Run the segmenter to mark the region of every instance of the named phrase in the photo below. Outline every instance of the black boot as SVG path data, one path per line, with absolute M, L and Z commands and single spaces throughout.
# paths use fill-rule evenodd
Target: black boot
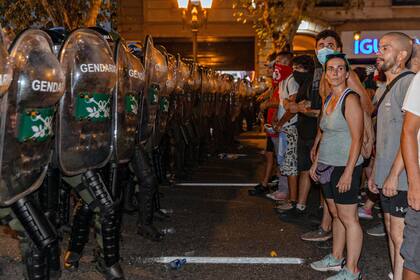
M 153 216 L 155 208 L 154 205 L 154 196 L 157 191 L 157 187 L 158 185 L 157 180 L 150 166 L 150 160 L 141 146 L 137 146 L 132 162 L 133 170 L 139 181 L 139 191 L 136 196 L 137 198 L 139 215 L 138 224 L 138 234 L 153 241 L 160 241 L 163 236 L 153 225 Z
M 124 279 L 124 275 L 121 267 L 119 263 L 120 256 L 119 253 L 119 234 L 115 234 L 119 231 L 117 210 L 114 215 L 108 215 L 102 219 L 100 232 L 102 239 L 102 251 L 100 255 L 97 259 L 96 267 L 98 271 L 102 273 L 107 280 L 111 280 Z
M 48 249 L 48 261 L 49 279 L 51 280 L 55 280 L 60 278 L 61 276 L 61 267 L 60 260 L 61 252 L 59 244 L 59 242 L 57 241 L 50 245 Z
M 163 234 L 155 228 L 153 224 L 154 208 L 154 202 L 153 195 L 144 192 L 140 193 L 140 191 L 137 195 L 137 199 L 139 202 L 139 215 L 137 233 L 143 237 L 153 241 L 160 242 L 163 238 Z
M 133 179 L 134 178 L 130 178 L 125 186 L 123 186 L 123 210 L 124 212 L 129 214 L 133 214 L 137 209 L 136 205 L 134 205 L 135 184 L 135 183 Z
M 88 242 L 90 225 L 93 213 L 86 203 L 80 201 L 76 208 L 73 223 L 68 249 L 64 257 L 64 269 L 77 269 L 78 267 L 82 252 L 85 245 Z
M 123 271 L 120 264 L 118 262 L 110 266 L 107 266 L 103 258 L 102 257 L 98 257 L 96 261 L 96 269 L 104 276 L 106 280 L 121 280 L 125 279 Z
M 49 279 L 48 270 L 48 265 L 46 256 L 44 252 L 39 249 L 30 241 L 26 238 L 21 240 L 22 256 L 25 267 L 24 272 L 24 276 L 26 280 L 44 280 Z

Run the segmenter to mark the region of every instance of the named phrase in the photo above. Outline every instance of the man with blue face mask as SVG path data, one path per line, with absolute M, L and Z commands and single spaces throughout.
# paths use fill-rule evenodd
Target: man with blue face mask
M 312 158 L 315 153 L 319 141 L 316 137 L 318 125 L 318 119 L 323 98 L 328 94 L 329 89 L 325 85 L 323 75 L 322 66 L 325 62 L 327 55 L 342 51 L 342 42 L 339 35 L 334 30 L 324 30 L 319 33 L 316 38 L 316 56 L 318 61 L 311 81 L 304 83 L 310 86 L 305 90 L 298 90 L 302 93 L 296 99 L 296 103 L 290 103 L 290 111 L 298 113 L 298 120 L 297 124 L 298 132 L 298 159 L 299 181 L 299 191 L 297 204 L 297 208 L 285 213 L 281 214 L 280 219 L 287 221 L 299 221 L 302 217 L 303 212 L 298 210 L 305 210 L 308 196 L 311 185 L 310 177 L 308 172 L 312 163 Z M 318 230 L 302 235 L 302 239 L 308 241 L 324 241 L 331 238 L 331 218 L 329 214 L 328 209 L 324 207 L 322 221 Z M 361 95 L 362 105 L 367 111 L 371 110 L 371 105 L 366 93 L 356 74 L 351 70 L 348 82 L 349 86 Z

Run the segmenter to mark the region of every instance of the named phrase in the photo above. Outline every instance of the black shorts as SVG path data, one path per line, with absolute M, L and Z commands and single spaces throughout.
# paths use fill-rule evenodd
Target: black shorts
M 407 191 L 398 191 L 398 194 L 392 197 L 388 197 L 384 196 L 381 188 L 380 193 L 380 197 L 381 205 L 383 212 L 391 215 L 392 216 L 400 218 L 404 218 L 408 209 Z
M 345 166 L 335 167 L 332 173 L 330 182 L 321 186 L 323 191 L 324 197 L 328 199 L 333 199 L 336 204 L 358 204 L 358 196 L 360 187 L 362 171 L 362 165 L 360 165 L 355 167 L 353 172 L 351 186 L 349 191 L 342 193 L 338 191 L 337 185 L 345 169 Z
M 303 139 L 298 136 L 297 147 L 297 167 L 299 172 L 305 171 L 309 171 L 310 167 L 311 169 L 312 162 L 310 158 L 310 152 L 312 148 L 314 143 L 314 139 L 308 139 L 310 140 Z
M 265 151 L 268 152 L 273 152 L 275 151 L 274 146 L 274 144 L 270 136 L 267 136 L 266 149 Z

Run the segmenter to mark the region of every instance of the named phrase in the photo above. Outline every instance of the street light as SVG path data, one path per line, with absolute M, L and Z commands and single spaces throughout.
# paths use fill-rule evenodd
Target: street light
M 182 9 L 183 20 L 184 24 L 188 17 L 191 25 L 193 44 L 193 56 L 195 63 L 197 60 L 197 43 L 198 29 L 207 22 L 207 10 L 212 7 L 212 0 L 177 0 L 178 4 L 178 8 Z

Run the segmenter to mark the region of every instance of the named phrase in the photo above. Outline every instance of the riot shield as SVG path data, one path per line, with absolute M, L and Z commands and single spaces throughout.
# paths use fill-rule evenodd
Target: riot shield
M 145 89 L 143 103 L 143 109 L 146 114 L 143 114 L 143 118 L 141 122 L 147 124 L 144 130 L 140 130 L 140 141 L 144 143 L 150 141 L 155 136 L 156 130 L 157 115 L 160 107 L 159 96 L 166 86 L 167 72 L 167 66 L 166 57 L 158 50 L 154 46 L 152 36 L 146 36 L 145 43 L 144 57 L 145 77 Z
M 208 99 L 209 101 L 210 84 L 209 69 L 207 68 L 203 68 L 201 74 L 201 78 L 202 84 L 201 89 L 200 100 L 201 112 L 203 116 L 207 116 L 208 114 L 209 108 Z
M 117 84 L 114 90 L 113 97 L 113 107 L 112 111 L 113 121 L 113 143 L 115 159 L 118 163 L 127 163 L 132 157 L 137 139 L 138 131 L 137 132 L 140 110 L 139 105 L 145 79 L 143 66 L 140 60 L 129 51 L 122 40 L 118 40 L 115 44 L 114 55 L 114 60 L 117 66 L 118 76 Z
M 8 89 L 11 83 L 13 70 L 12 65 L 7 52 L 5 43 L 1 29 L 0 25 L 0 180 L 2 183 L 2 159 L 4 143 L 4 137 L 6 121 L 7 105 L 7 97 Z
M 8 91 L 7 111 L 5 119 L 5 127 L 2 164 L 2 177 L 0 188 L 0 206 L 8 206 L 36 190 L 42 183 L 52 156 L 52 141 L 54 118 L 57 104 L 63 94 L 65 83 L 63 71 L 52 49 L 52 42 L 48 34 L 40 30 L 28 29 L 16 37 L 10 48 L 10 57 L 13 62 L 13 78 Z
M 176 58 L 170 54 L 166 53 L 165 48 L 161 52 L 165 55 L 166 61 L 167 72 L 165 84 L 164 88 L 160 91 L 159 98 L 159 108 L 157 117 L 156 128 L 156 132 L 153 137 L 153 146 L 156 147 L 160 144 L 162 137 L 165 133 L 167 125 L 169 118 L 170 100 L 174 91 L 175 87 L 175 83 L 177 67 Z
M 109 160 L 111 155 L 112 128 L 111 113 L 111 102 L 112 93 L 116 83 L 117 75 L 117 69 L 113 60 L 113 56 L 108 44 L 99 33 L 90 29 L 80 28 L 72 32 L 65 41 L 59 53 L 59 59 L 65 72 L 67 82 L 65 92 L 59 106 L 58 126 L 56 139 L 57 145 L 58 160 L 61 171 L 67 176 L 72 176 L 83 173 L 90 169 L 102 168 Z

